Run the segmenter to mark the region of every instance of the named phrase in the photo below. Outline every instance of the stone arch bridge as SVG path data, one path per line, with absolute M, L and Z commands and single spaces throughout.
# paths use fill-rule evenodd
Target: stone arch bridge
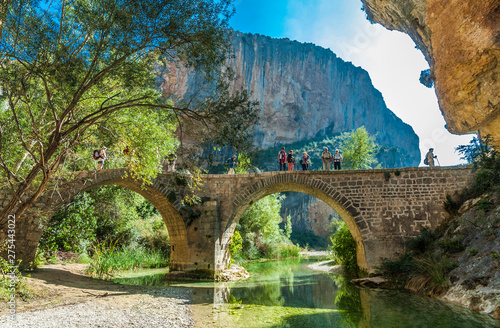
M 142 186 L 140 182 L 130 177 L 125 169 L 79 172 L 72 181 L 61 185 L 55 190 L 40 198 L 35 206 L 36 210 L 56 210 L 79 192 L 103 185 L 119 185 L 139 193 L 153 204 L 164 218 L 171 241 L 171 271 L 199 271 L 213 275 L 227 267 L 230 261 L 228 244 L 240 217 L 251 204 L 270 194 L 287 191 L 301 192 L 317 197 L 332 207 L 346 223 L 355 240 L 359 267 L 372 273 L 384 258 L 392 258 L 402 251 L 404 242 L 421 231 L 423 227 L 435 228 L 448 217 L 442 206 L 446 196 L 466 187 L 472 178 L 471 169 L 464 167 L 441 167 L 432 169 L 426 168 L 381 169 L 369 170 L 272 172 L 236 175 L 200 175 L 201 182 L 197 187 L 193 186 L 193 176 L 168 173 L 158 175 L 151 185 Z M 28 216 L 17 223 L 17 257 L 28 263 L 34 259 L 38 242 L 42 233 L 37 215 Z M 191 195 L 194 188 L 200 200 L 196 205 L 188 206 L 182 200 Z

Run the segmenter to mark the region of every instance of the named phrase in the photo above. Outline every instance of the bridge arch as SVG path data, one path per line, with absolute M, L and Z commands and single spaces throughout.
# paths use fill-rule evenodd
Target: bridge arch
M 91 183 L 78 190 L 78 193 L 106 185 L 114 185 L 126 188 L 139 194 L 147 200 L 158 210 L 164 221 L 169 235 L 171 246 L 170 271 L 182 271 L 186 266 L 186 261 L 190 256 L 190 248 L 188 244 L 188 238 L 184 220 L 176 208 L 170 201 L 165 193 L 158 189 L 165 186 L 155 183 L 152 185 L 144 185 L 138 180 L 133 178 L 124 170 L 109 170 L 109 173 L 106 170 L 94 175 Z
M 363 270 L 367 271 L 369 267 L 367 263 L 364 240 L 366 239 L 370 231 L 364 219 L 360 217 L 359 211 L 356 205 L 349 200 L 339 191 L 334 190 L 328 185 L 321 183 L 313 179 L 305 179 L 302 181 L 277 181 L 273 178 L 269 178 L 260 181 L 245 188 L 240 192 L 247 197 L 235 204 L 234 211 L 225 228 L 224 233 L 223 240 L 229 240 L 233 234 L 237 223 L 245 211 L 255 202 L 271 194 L 289 191 L 308 194 L 321 200 L 327 204 L 335 210 L 346 224 L 356 243 L 356 250 L 358 266 Z M 359 223 L 362 223 L 362 229 L 360 228 Z

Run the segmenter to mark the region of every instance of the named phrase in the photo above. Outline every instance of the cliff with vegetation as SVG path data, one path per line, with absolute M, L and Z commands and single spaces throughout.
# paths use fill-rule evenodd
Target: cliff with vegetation
M 439 104 L 446 121 L 448 130 L 453 133 L 462 134 L 478 130 L 483 136 L 490 134 L 494 137 L 497 148 L 500 140 L 500 67 L 500 3 L 496 0 L 477 1 L 473 0 L 455 1 L 425 0 L 361 0 L 369 20 L 379 23 L 389 29 L 405 32 L 412 38 L 427 60 L 430 66 L 431 77 L 434 82 Z
M 236 75 L 232 86 L 233 90 L 246 89 L 252 93 L 252 98 L 260 102 L 260 123 L 255 129 L 255 144 L 262 148 L 284 145 L 303 140 L 345 132 L 364 126 L 370 134 L 375 136 L 378 144 L 401 149 L 403 166 L 416 166 L 420 161 L 419 142 L 418 137 L 410 126 L 406 124 L 388 109 L 381 94 L 372 84 L 368 73 L 364 70 L 340 59 L 332 51 L 310 44 L 301 43 L 287 39 L 275 39 L 265 36 L 233 32 L 232 37 L 232 50 L 234 55 L 229 59 L 228 65 Z M 174 93 L 185 99 L 203 93 L 200 76 L 195 72 L 171 64 L 162 71 L 163 88 L 170 87 L 165 92 L 169 94 Z
M 282 145 L 287 145 L 287 150 L 314 141 L 318 144 L 315 150 L 320 151 L 325 144 L 322 140 L 364 126 L 370 135 L 375 136 L 377 143 L 383 147 L 378 157 L 383 167 L 417 166 L 421 159 L 418 137 L 410 126 L 406 124 L 388 109 L 380 92 L 373 86 L 369 75 L 365 70 L 339 58 L 331 51 L 309 43 L 301 43 L 287 39 L 276 39 L 260 35 L 246 34 L 235 31 L 232 35 L 232 49 L 233 55 L 227 63 L 234 73 L 233 90 L 245 89 L 252 93 L 252 98 L 260 103 L 260 123 L 255 129 L 255 144 L 262 148 L 255 164 L 262 170 L 277 170 L 277 154 Z M 294 229 L 311 232 L 322 237 L 327 237 L 329 224 L 335 213 L 330 207 L 314 198 L 302 194 L 289 197 L 282 209 L 282 216 L 291 214 Z M 206 90 L 200 75 L 183 67 L 170 64 L 161 73 L 161 82 L 166 94 L 175 94 L 181 99 L 188 99 L 202 95 Z M 317 155 L 313 160 L 316 169 L 320 163 Z M 317 208 L 312 212 L 307 209 Z M 335 147 L 340 145 L 329 145 Z

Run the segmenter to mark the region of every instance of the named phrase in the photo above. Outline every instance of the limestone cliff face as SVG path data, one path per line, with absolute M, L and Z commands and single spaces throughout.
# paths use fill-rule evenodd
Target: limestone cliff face
M 429 62 L 440 106 L 450 132 L 460 134 L 478 130 L 483 135 L 490 134 L 494 137 L 496 146 L 500 144 L 500 2 L 496 0 L 477 1 L 473 0 L 452 1 L 432 0 L 361 0 L 370 20 L 380 23 L 388 29 L 405 32 L 411 37 Z
M 404 123 L 387 108 L 380 92 L 374 88 L 366 71 L 342 60 L 329 50 L 310 44 L 305 44 L 285 39 L 275 39 L 268 37 L 235 32 L 233 38 L 233 48 L 235 55 L 230 61 L 230 65 L 236 73 L 235 87 L 244 87 L 253 93 L 253 97 L 260 102 L 262 122 L 257 131 L 256 138 L 257 143 L 265 147 L 289 143 L 313 137 L 318 133 L 327 135 L 334 133 L 348 131 L 364 125 L 370 134 L 376 134 L 379 144 L 397 146 L 404 149 L 411 157 L 407 164 L 412 165 L 419 164 L 418 138 L 411 127 Z
M 264 36 L 234 32 L 232 40 L 234 56 L 230 59 L 228 64 L 234 71 L 236 75 L 233 88 L 238 89 L 244 88 L 252 92 L 252 98 L 260 102 L 261 114 L 261 123 L 255 130 L 255 142 L 263 148 L 308 139 L 317 135 L 328 135 L 351 130 L 364 125 L 370 134 L 376 135 L 376 140 L 380 145 L 397 146 L 406 152 L 406 166 L 416 166 L 420 161 L 418 138 L 411 127 L 403 122 L 388 109 L 380 92 L 374 88 L 366 71 L 340 59 L 331 51 L 314 45 L 301 43 L 284 39 L 275 39 Z M 175 85 L 175 90 L 166 90 L 183 95 L 196 94 L 199 78 L 196 73 L 172 66 L 163 76 L 165 82 L 164 87 Z
M 334 210 L 327 204 L 316 198 L 305 194 L 293 192 L 285 192 L 286 197 L 282 205 L 281 216 L 285 218 L 290 215 L 292 223 L 292 229 L 295 231 L 311 232 L 323 238 L 327 238 L 330 233 L 330 223 L 338 216 Z
M 234 56 L 230 59 L 228 65 L 235 72 L 236 78 L 232 87 L 236 90 L 243 88 L 252 92 L 252 98 L 260 102 L 261 114 L 261 122 L 255 132 L 255 142 L 263 148 L 290 143 L 311 138 L 318 135 L 331 135 L 335 133 L 350 131 L 363 125 L 371 135 L 376 135 L 377 144 L 399 147 L 404 154 L 403 166 L 417 166 L 420 161 L 419 140 L 411 127 L 403 122 L 388 109 L 380 92 L 374 88 L 366 71 L 340 59 L 331 51 L 314 45 L 256 35 L 234 32 L 232 40 Z M 328 205 L 308 195 L 290 193 L 282 208 L 282 216 L 292 215 L 293 229 L 312 232 L 325 238 L 328 234 L 329 224 L 335 213 Z M 200 77 L 197 73 L 172 64 L 162 74 L 164 93 L 187 97 L 199 93 Z

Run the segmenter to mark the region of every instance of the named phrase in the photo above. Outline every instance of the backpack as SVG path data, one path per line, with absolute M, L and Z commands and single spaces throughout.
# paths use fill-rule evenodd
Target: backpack
M 100 150 L 94 150 L 93 153 L 93 158 L 96 160 L 100 158 L 101 157 L 100 154 Z
M 428 161 L 427 157 L 425 157 L 423 163 L 426 165 L 428 165 Z

